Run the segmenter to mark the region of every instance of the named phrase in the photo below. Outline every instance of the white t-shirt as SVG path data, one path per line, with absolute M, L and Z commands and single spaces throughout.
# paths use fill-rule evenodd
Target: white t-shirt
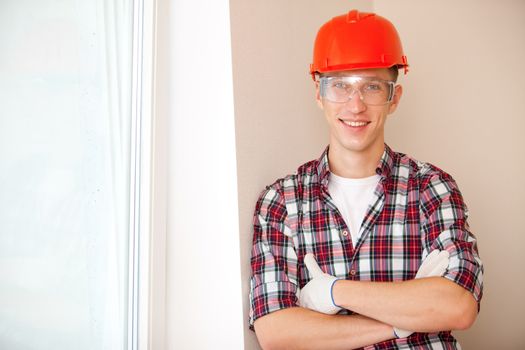
M 329 193 L 338 209 L 342 215 L 346 224 L 349 227 L 353 245 L 356 246 L 358 240 L 361 234 L 360 228 L 368 207 L 371 203 L 375 189 L 380 179 L 380 175 L 374 175 L 369 177 L 356 179 L 340 177 L 332 173 L 329 176 L 328 189 Z

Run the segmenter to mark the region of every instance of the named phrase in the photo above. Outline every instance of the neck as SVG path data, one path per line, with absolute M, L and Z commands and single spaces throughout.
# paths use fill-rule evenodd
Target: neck
M 352 151 L 331 143 L 329 149 L 329 166 L 331 172 L 339 176 L 347 178 L 362 178 L 375 175 L 377 166 L 385 148 L 384 143 L 382 143 L 363 151 Z

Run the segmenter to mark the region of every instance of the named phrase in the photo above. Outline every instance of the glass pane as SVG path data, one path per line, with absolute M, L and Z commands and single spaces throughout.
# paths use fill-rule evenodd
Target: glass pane
M 131 1 L 75 0 L 66 1 L 44 0 L 0 0 L 0 96 L 1 102 L 0 125 L 0 349 L 21 350 L 39 349 L 70 350 L 122 349 L 126 347 L 127 327 L 129 203 L 131 40 Z

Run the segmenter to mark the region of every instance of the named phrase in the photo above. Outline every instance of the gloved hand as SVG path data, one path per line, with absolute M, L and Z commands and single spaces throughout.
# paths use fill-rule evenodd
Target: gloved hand
M 423 261 L 415 277 L 416 279 L 420 278 L 429 277 L 433 277 L 442 276 L 445 272 L 448 266 L 449 262 L 449 253 L 445 250 L 441 251 L 437 250 L 433 250 Z M 393 331 L 396 338 L 403 338 L 407 337 L 413 333 L 413 331 L 406 330 L 400 329 L 393 327 Z
M 313 254 L 310 253 L 305 255 L 304 260 L 307 269 L 312 277 L 312 279 L 301 289 L 299 299 L 299 305 L 325 314 L 335 314 L 342 309 L 334 303 L 333 298 L 332 291 L 334 283 L 339 279 L 322 271 L 317 263 Z

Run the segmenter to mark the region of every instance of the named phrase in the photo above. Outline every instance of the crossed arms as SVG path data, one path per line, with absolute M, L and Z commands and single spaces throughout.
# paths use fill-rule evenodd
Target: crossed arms
M 415 331 L 428 332 L 469 328 L 473 323 L 477 315 L 477 303 L 471 293 L 453 282 L 441 277 L 433 277 L 401 282 L 368 282 L 341 280 L 335 283 L 333 291 L 335 304 L 354 311 L 358 315 L 328 315 L 300 307 L 289 308 L 268 314 L 256 320 L 254 326 L 259 341 L 264 349 L 344 349 L 361 347 L 394 338 L 392 326 Z
M 423 253 L 435 250 L 447 250 L 450 254 L 450 265 L 445 277 L 429 277 L 403 281 L 398 278 L 393 282 L 374 282 L 354 280 L 338 280 L 330 291 L 333 304 L 352 311 L 353 315 L 332 315 L 313 307 L 305 308 L 303 303 L 297 302 L 296 294 L 300 276 L 305 281 L 303 266 L 304 251 L 297 255 L 295 238 L 286 225 L 287 215 L 281 190 L 270 189 L 261 196 L 254 219 L 254 245 L 252 255 L 252 304 L 254 327 L 259 341 L 264 348 L 343 349 L 360 347 L 395 338 L 394 329 L 428 332 L 469 328 L 476 318 L 482 291 L 482 264 L 478 257 L 475 238 L 470 233 L 466 222 L 467 212 L 460 193 L 452 179 L 442 175 L 431 178 L 420 195 L 422 201 L 419 207 L 422 217 L 420 228 L 421 246 Z M 300 295 L 312 280 L 301 289 Z M 330 262 L 324 261 L 325 269 Z

